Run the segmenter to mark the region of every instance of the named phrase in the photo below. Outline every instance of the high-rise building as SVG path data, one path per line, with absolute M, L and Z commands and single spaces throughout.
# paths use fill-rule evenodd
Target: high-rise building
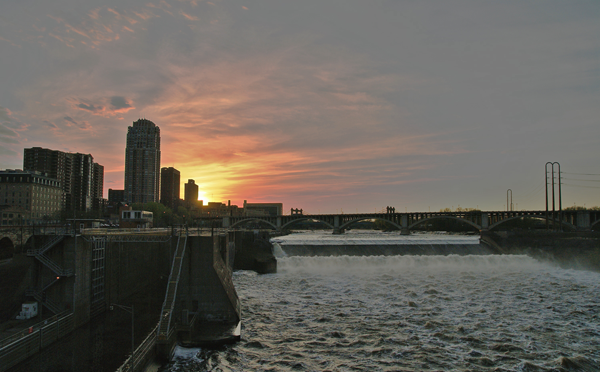
M 125 201 L 128 203 L 140 203 L 159 202 L 160 180 L 160 128 L 151 121 L 146 119 L 140 119 L 128 127 L 127 140 L 125 159 L 125 174 L 124 183 Z
M 24 170 L 40 172 L 59 181 L 64 191 L 61 206 L 65 211 L 88 211 L 102 204 L 104 168 L 102 165 L 93 162 L 93 158 L 91 154 L 71 153 L 37 147 L 24 149 L 24 155 L 23 166 Z
M 188 179 L 188 181 L 184 186 L 184 197 L 185 203 L 188 208 L 193 207 L 195 207 L 198 203 L 198 194 L 199 189 L 197 184 L 196 186 L 194 179 Z
M 92 210 L 102 210 L 104 206 L 106 201 L 103 197 L 104 168 L 101 164 L 93 163 L 93 173 L 91 193 L 92 197 Z
M 174 210 L 176 209 L 179 203 L 180 195 L 180 172 L 176 169 L 172 167 L 163 167 L 161 170 L 161 203 L 166 206 Z

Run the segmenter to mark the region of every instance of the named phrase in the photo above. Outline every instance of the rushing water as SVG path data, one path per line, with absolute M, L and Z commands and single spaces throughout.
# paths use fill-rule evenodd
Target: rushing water
M 248 271 L 234 273 L 234 280 L 242 305 L 243 318 L 242 341 L 219 350 L 177 348 L 173 362 L 164 370 L 172 371 L 519 371 L 600 371 L 600 273 L 565 270 L 526 256 L 515 255 L 451 256 L 284 257 L 278 258 L 278 274 L 260 275 Z

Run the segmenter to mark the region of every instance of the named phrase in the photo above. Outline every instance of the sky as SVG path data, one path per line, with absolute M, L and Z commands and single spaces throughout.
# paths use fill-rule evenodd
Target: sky
M 302 208 L 305 213 L 371 213 L 393 206 L 397 212 L 466 208 L 505 211 L 510 188 L 514 209 L 545 209 L 545 163 L 560 162 L 563 206 L 600 204 L 600 1 L 484 1 L 228 0 L 128 0 L 1 0 L 0 5 L 0 169 L 22 169 L 23 148 L 38 147 L 91 154 L 105 169 L 105 190 L 123 188 L 126 129 L 140 118 L 149 119 L 161 128 L 162 167 L 174 167 L 181 172 L 181 185 L 194 178 L 204 202 L 283 202 L 286 214 L 292 208 Z

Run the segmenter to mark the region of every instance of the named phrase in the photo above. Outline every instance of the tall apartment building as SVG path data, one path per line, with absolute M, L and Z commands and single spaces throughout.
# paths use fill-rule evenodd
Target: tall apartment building
M 125 202 L 130 203 L 138 203 L 159 202 L 160 180 L 160 129 L 152 121 L 145 119 L 140 119 L 128 127 L 127 140 L 125 159 L 125 173 L 124 184 Z
M 162 167 L 161 170 L 161 194 L 160 202 L 164 205 L 174 210 L 176 209 L 179 203 L 180 195 L 180 172 L 176 169 L 172 167 Z
M 32 220 L 37 220 L 46 217 L 57 217 L 57 213 L 62 209 L 63 195 L 63 190 L 60 183 L 57 179 L 45 176 L 41 172 L 17 170 L 2 170 L 0 173 L 0 204 L 26 211 L 26 215 Z
M 89 211 L 98 207 L 102 204 L 103 190 L 104 167 L 94 162 L 91 154 L 71 153 L 37 147 L 24 149 L 24 155 L 23 166 L 24 170 L 40 172 L 59 181 L 64 191 L 61 207 L 67 211 Z
M 188 208 L 192 207 L 196 207 L 198 203 L 199 188 L 198 187 L 193 179 L 188 179 L 188 181 L 184 186 L 184 197 L 185 203 Z

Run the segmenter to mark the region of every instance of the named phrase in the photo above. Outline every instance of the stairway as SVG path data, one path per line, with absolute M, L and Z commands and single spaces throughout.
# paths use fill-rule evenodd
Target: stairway
M 34 256 L 45 253 L 47 251 L 55 245 L 64 239 L 65 235 L 56 235 L 48 241 L 41 247 L 43 248 L 35 249 L 30 249 L 27 251 L 27 255 L 30 256 Z
M 187 244 L 187 234 L 183 243 L 181 245 L 182 236 L 179 237 L 175 254 L 173 260 L 166 293 L 165 299 L 163 303 L 161 315 L 158 327 L 157 336 L 159 340 L 167 340 L 169 337 L 169 333 L 171 329 L 171 321 L 176 299 L 179 280 L 180 280 L 181 270 Z
M 60 306 L 54 302 L 50 300 L 46 299 L 46 301 L 43 301 L 43 297 L 41 292 L 39 291 L 31 290 L 26 293 L 26 295 L 34 297 L 39 303 L 43 305 L 55 314 L 59 314 L 62 311 Z

